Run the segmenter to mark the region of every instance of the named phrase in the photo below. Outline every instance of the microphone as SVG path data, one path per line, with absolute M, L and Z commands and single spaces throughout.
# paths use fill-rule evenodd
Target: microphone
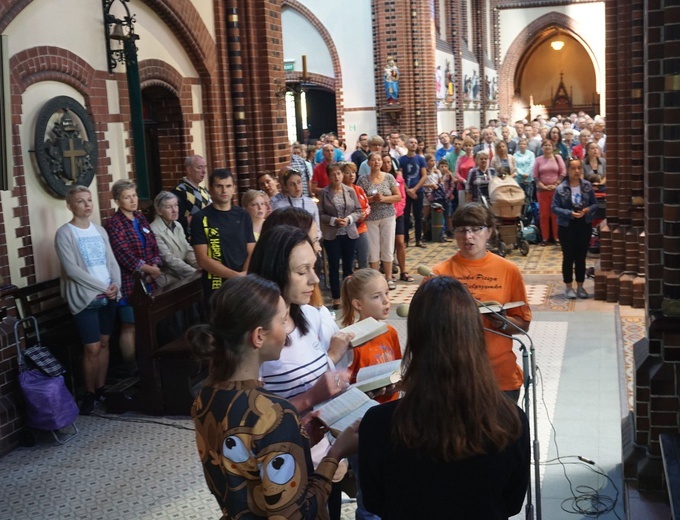
M 424 265 L 420 265 L 417 267 L 417 271 L 421 276 L 426 277 L 436 276 L 438 275 L 432 273 L 432 269 L 429 267 Z

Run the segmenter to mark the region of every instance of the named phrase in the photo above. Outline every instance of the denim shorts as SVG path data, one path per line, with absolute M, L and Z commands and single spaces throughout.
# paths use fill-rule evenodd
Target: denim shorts
M 405 231 L 405 220 L 404 215 L 401 216 L 396 218 L 396 222 L 395 233 L 396 236 L 403 236 L 406 234 Z
M 83 344 L 89 344 L 99 342 L 102 335 L 106 336 L 110 336 L 113 330 L 117 305 L 116 300 L 111 300 L 107 298 L 95 298 L 84 310 L 74 315 L 73 317 Z

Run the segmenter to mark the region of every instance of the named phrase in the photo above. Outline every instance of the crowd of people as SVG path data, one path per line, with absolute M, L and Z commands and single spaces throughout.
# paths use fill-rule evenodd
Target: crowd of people
M 141 211 L 134 182 L 118 180 L 111 189 L 118 209 L 103 228 L 89 221 L 94 207 L 90 189 L 74 185 L 65 197 L 74 218 L 58 230 L 54 243 L 61 263 L 64 292 L 84 344 L 82 414 L 90 414 L 103 392 L 108 366 L 110 337 L 119 314 L 121 356 L 131 373 L 135 370 L 134 310 L 129 301 L 136 282 L 151 291 L 201 273 L 209 322 L 192 328 L 188 337 L 197 355 L 209 361 L 210 374 L 193 407 L 198 448 L 208 484 L 226 517 L 339 518 L 340 483 L 350 461 L 359 489 L 357 518 L 440 517 L 452 509 L 504 519 L 520 510 L 529 478 L 529 447 L 527 418 L 516 405 L 523 381 L 508 334 L 527 330 L 532 317 L 528 304 L 510 310 L 502 317 L 480 317 L 476 301 L 527 301 L 521 274 L 513 264 L 486 250 L 495 230 L 494 216 L 484 203 L 491 180 L 501 171 L 514 178 L 529 200 L 538 200 L 542 244 L 561 244 L 566 298 L 584 298 L 585 258 L 597 203 L 594 192 L 606 188 L 605 139 L 602 122 L 575 115 L 510 124 L 506 115 L 484 127 L 440 134 L 438 147 L 393 131 L 387 138 L 362 134 L 350 154 L 332 134 L 292 145 L 290 163 L 279 172 L 263 172 L 236 206 L 233 172 L 216 168 L 208 175 L 205 160 L 196 154 L 185 159 L 186 175 L 174 190 L 160 192 L 153 201 L 155 217 L 150 223 Z M 414 282 L 406 267 L 406 251 L 412 235 L 415 247 L 424 248 L 428 232 L 431 240 L 455 239 L 459 252 L 435 267 L 414 296 L 404 353 L 402 383 L 373 395 L 382 403 L 339 435 L 320 422 L 313 407 L 343 392 L 354 381 L 360 368 L 403 358 L 398 338 L 393 328 L 364 345 L 351 349 L 352 334 L 342 332 L 321 295 L 319 256 L 325 250 L 332 309 L 341 309 L 343 327 L 362 319 L 386 320 L 396 279 Z M 435 210 L 444 213 L 441 237 L 427 224 Z M 483 484 L 491 471 L 494 475 L 492 488 Z M 420 474 L 436 475 L 435 485 Z M 420 501 L 407 499 L 416 488 Z

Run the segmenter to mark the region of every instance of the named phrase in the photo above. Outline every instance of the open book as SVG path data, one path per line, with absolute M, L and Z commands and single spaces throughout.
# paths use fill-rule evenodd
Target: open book
M 496 301 L 486 301 L 484 302 L 478 302 L 479 312 L 482 314 L 493 313 L 491 312 L 501 313 L 504 311 L 514 308 L 519 307 L 526 305 L 525 302 L 521 301 L 510 302 L 505 304 L 501 304 Z
M 399 382 L 401 379 L 401 359 L 388 362 L 361 368 L 357 373 L 356 382 L 349 388 L 357 388 L 363 392 L 367 392 L 382 388 Z
M 336 435 L 352 424 L 355 420 L 363 418 L 366 412 L 372 407 L 379 404 L 375 401 L 370 399 L 367 395 L 357 388 L 350 387 L 347 391 L 334 397 L 331 399 L 314 407 L 314 411 L 319 411 L 319 419 L 332 430 L 333 435 Z
M 369 317 L 340 330 L 340 332 L 347 333 L 354 333 L 354 337 L 350 343 L 353 348 L 361 345 L 382 334 L 386 333 L 388 329 L 387 325 L 383 322 L 378 321 L 371 317 Z

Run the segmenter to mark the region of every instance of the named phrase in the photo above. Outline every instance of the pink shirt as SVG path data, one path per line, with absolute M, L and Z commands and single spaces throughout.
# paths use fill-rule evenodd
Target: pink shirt
M 555 155 L 554 158 L 548 159 L 544 156 L 537 157 L 534 164 L 533 174 L 533 178 L 539 180 L 546 185 L 558 184 L 566 175 L 566 170 L 564 162 L 560 155 Z
M 401 195 L 401 200 L 394 204 L 396 215 L 397 218 L 403 215 L 405 207 L 406 202 L 405 183 L 405 179 L 401 176 L 397 176 L 395 179 L 397 183 L 399 191 Z

